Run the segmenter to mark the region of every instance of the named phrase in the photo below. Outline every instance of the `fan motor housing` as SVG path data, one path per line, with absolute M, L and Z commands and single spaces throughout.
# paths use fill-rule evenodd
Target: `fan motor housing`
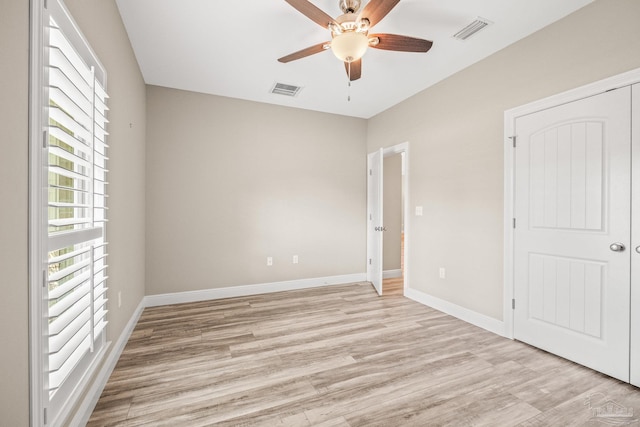
M 361 4 L 361 0 L 340 0 L 338 1 L 340 9 L 342 10 L 344 14 L 352 14 L 356 12 L 360 9 Z

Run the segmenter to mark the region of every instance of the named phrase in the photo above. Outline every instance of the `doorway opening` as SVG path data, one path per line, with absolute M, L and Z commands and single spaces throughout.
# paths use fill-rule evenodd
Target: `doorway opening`
M 409 143 L 405 142 L 388 148 L 376 150 L 368 155 L 367 198 L 367 279 L 373 286 L 379 295 L 404 295 L 409 283 L 409 251 L 410 247 L 409 206 Z
M 383 222 L 384 226 L 383 239 L 383 295 L 404 295 L 404 210 L 403 203 L 404 195 L 403 191 L 404 159 L 405 153 L 392 154 L 383 158 Z

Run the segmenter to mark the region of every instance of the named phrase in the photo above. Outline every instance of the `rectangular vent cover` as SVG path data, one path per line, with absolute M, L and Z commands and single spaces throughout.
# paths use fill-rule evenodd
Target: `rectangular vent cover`
M 271 93 L 276 94 L 293 97 L 297 96 L 302 89 L 302 87 L 281 83 L 277 83 L 272 87 Z
M 492 24 L 492 22 L 483 18 L 478 17 L 471 23 L 456 33 L 453 37 L 460 40 L 466 40 L 475 34 L 488 26 Z

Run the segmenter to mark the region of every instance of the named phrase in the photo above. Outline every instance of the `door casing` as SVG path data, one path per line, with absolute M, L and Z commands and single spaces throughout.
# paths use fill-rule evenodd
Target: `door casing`
M 410 157 L 409 142 L 404 142 L 393 146 L 382 149 L 383 158 L 400 154 L 404 154 L 403 163 L 402 186 L 402 191 L 404 195 L 403 200 L 403 209 L 404 239 L 404 261 L 403 284 L 405 293 L 408 288 L 410 283 L 409 279 L 410 245 L 411 234 L 410 229 L 410 217 L 409 213 L 410 201 L 409 183 Z M 374 232 L 369 225 L 369 209 L 368 207 L 367 218 L 367 272 L 369 267 L 369 260 L 372 255 L 370 252 L 370 243 Z M 382 210 L 383 198 L 380 198 L 380 205 L 376 208 Z M 367 178 L 369 173 L 367 168 Z M 369 188 L 366 193 L 369 194 Z M 367 182 L 369 186 L 369 178 Z M 380 258 L 380 263 L 383 261 Z
M 593 96 L 620 87 L 636 85 L 633 91 L 633 98 L 637 104 L 639 98 L 640 68 L 564 92 L 505 111 L 504 118 L 504 215 L 503 227 L 504 233 L 503 308 L 504 336 L 513 339 L 514 335 L 514 311 L 512 307 L 514 295 L 514 243 L 513 220 L 515 216 L 515 209 L 514 205 L 515 197 L 515 150 L 513 149 L 514 139 L 517 145 L 517 135 L 515 135 L 515 123 L 517 118 L 526 115 L 560 105 Z M 640 158 L 640 131 L 637 107 L 632 113 L 632 125 L 636 131 L 632 133 L 632 156 L 635 160 Z M 633 212 L 636 218 L 640 203 L 638 198 L 640 183 L 640 161 L 636 161 L 632 169 L 632 178 L 634 199 Z M 631 288 L 632 308 L 631 312 L 632 324 L 640 318 L 640 284 L 631 282 Z M 640 360 L 640 328 L 631 328 L 631 360 Z M 632 239 L 632 264 L 635 271 L 640 271 L 639 260 L 640 255 L 635 252 L 635 247 L 639 245 L 640 224 L 636 224 L 634 235 Z M 640 387 L 640 364 L 634 366 L 632 362 L 631 371 L 631 383 Z

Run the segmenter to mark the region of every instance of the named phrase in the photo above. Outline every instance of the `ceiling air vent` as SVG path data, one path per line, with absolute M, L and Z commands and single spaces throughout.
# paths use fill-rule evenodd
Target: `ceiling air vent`
M 297 96 L 302 89 L 302 87 L 281 83 L 277 83 L 272 87 L 271 93 L 293 97 Z
M 455 38 L 462 41 L 466 40 L 486 27 L 492 24 L 492 22 L 483 18 L 478 17 L 478 18 L 452 36 Z

